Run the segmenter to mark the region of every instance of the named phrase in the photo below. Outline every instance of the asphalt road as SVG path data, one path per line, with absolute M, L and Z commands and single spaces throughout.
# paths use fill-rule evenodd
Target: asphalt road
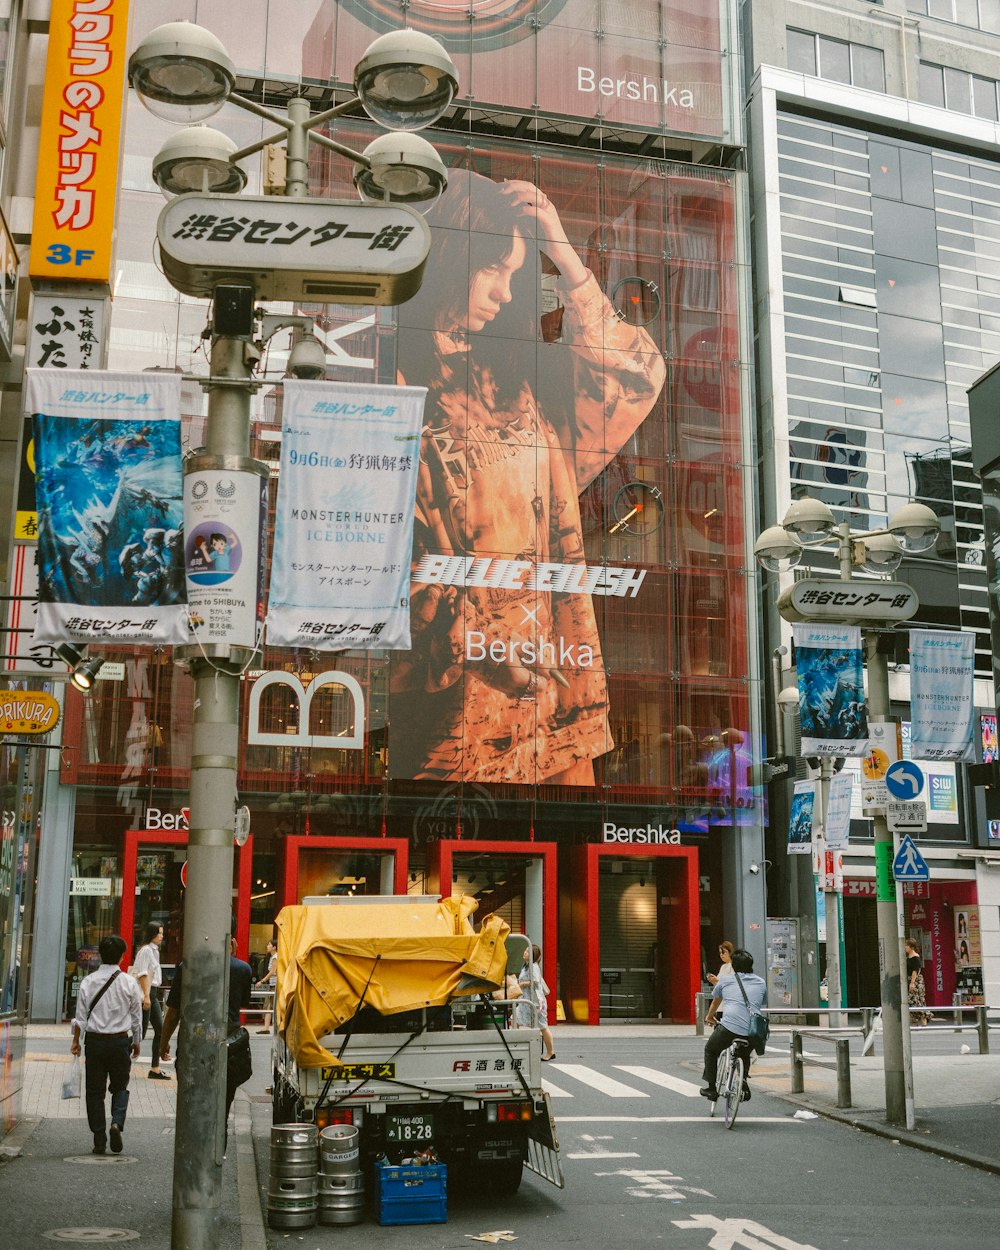
M 795 1107 L 758 1087 L 751 1102 L 742 1106 L 735 1128 L 727 1132 L 721 1117 L 709 1118 L 707 1103 L 698 1096 L 701 1045 L 699 1039 L 616 1037 L 611 1029 L 589 1037 L 557 1037 L 558 1060 L 544 1067 L 559 1131 L 566 1186 L 561 1191 L 526 1172 L 520 1192 L 506 1201 L 450 1192 L 447 1224 L 384 1229 L 370 1220 L 349 1228 L 319 1228 L 290 1233 L 268 1229 L 270 1246 L 324 1247 L 349 1240 L 353 1248 L 405 1245 L 408 1250 L 475 1246 L 474 1235 L 509 1229 L 522 1247 L 617 1247 L 669 1243 L 671 1250 L 829 1250 L 854 1245 L 890 1250 L 966 1250 L 1000 1226 L 1000 1178 L 822 1118 L 795 1119 Z M 252 1107 L 262 1201 L 266 1202 L 270 1107 L 261 1099 Z M 920 1050 L 955 1046 L 950 1035 L 918 1039 Z

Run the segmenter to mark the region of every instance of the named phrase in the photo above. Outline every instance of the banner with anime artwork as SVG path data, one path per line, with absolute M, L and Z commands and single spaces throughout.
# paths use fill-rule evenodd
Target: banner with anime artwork
M 26 405 L 33 419 L 38 530 L 39 601 L 34 638 L 36 643 L 175 644 L 187 640 L 187 616 L 184 567 L 179 375 L 81 370 L 30 369 L 26 371 Z
M 910 629 L 911 708 L 910 759 L 974 762 L 974 659 L 975 635 L 969 632 Z
M 285 381 L 281 461 L 270 591 L 266 624 L 268 645 L 335 651 L 359 649 L 409 649 L 411 644 L 409 572 L 425 388 L 328 382 Z
M 799 623 L 793 626 L 800 713 L 801 751 L 803 755 L 852 756 L 865 754 L 868 742 L 867 716 L 864 695 L 861 631 L 857 626 Z
M 797 781 L 794 786 L 788 833 L 788 854 L 811 854 L 813 843 L 813 829 L 819 818 L 819 784 L 814 781 Z

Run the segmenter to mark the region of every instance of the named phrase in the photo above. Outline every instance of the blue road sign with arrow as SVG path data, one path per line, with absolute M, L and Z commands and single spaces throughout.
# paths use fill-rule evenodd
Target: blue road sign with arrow
M 918 765 L 908 759 L 892 763 L 887 770 L 885 776 L 885 784 L 890 795 L 897 800 L 914 800 L 922 790 L 924 783 L 924 774 Z
M 899 849 L 893 861 L 892 869 L 894 880 L 901 882 L 909 881 L 916 882 L 924 882 L 929 880 L 930 874 L 929 866 L 922 856 L 912 839 L 907 835 L 902 838 Z

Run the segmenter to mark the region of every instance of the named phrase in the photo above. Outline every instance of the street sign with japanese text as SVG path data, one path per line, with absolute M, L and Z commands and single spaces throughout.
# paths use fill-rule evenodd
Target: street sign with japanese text
M 778 600 L 779 613 L 788 621 L 825 621 L 849 624 L 865 624 L 907 620 L 915 614 L 919 605 L 918 597 L 911 586 L 899 582 L 805 578 L 797 581 L 782 593 Z
M 252 286 L 258 299 L 380 305 L 402 303 L 418 291 L 430 244 L 430 230 L 423 217 L 409 206 L 333 199 L 291 199 L 193 193 L 176 197 L 162 210 L 156 228 L 164 274 L 176 289 L 190 296 L 209 298 L 219 283 L 240 283 Z
M 886 816 L 888 828 L 891 832 L 910 833 L 921 833 L 927 831 L 927 807 L 923 801 L 891 801 L 886 804 Z

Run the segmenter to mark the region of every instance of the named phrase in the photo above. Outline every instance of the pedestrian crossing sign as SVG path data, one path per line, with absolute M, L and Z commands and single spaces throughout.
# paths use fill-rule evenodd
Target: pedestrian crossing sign
M 896 881 L 928 881 L 930 876 L 929 867 L 910 836 L 906 835 L 901 840 L 899 849 L 893 861 L 893 876 Z

